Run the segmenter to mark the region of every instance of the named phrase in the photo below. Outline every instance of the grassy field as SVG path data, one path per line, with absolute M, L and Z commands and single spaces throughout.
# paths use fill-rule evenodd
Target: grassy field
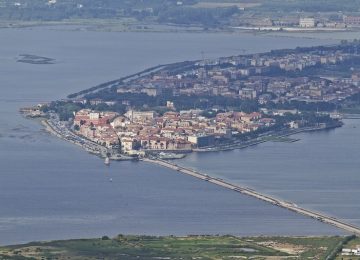
M 91 239 L 71 240 L 44 242 L 35 242 L 23 245 L 0 247 L 0 259 L 76 259 L 80 260 L 87 259 L 204 259 L 255 259 L 259 260 L 292 259 L 326 259 L 326 256 L 346 237 L 252 237 L 242 238 L 230 236 L 205 236 L 171 237 L 135 236 L 126 236 L 121 235 L 111 239 L 104 237 L 100 239 Z

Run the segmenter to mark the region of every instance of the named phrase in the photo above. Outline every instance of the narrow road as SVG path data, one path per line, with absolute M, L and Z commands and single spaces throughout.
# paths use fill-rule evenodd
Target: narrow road
M 215 178 L 198 172 L 192 169 L 186 168 L 167 161 L 156 159 L 150 159 L 144 158 L 143 161 L 159 165 L 199 179 L 210 182 L 216 185 L 253 197 L 272 204 L 295 212 L 299 214 L 313 218 L 324 223 L 329 224 L 346 231 L 356 235 L 360 235 L 360 228 L 354 225 L 345 222 L 336 218 L 329 216 L 323 214 L 315 211 L 303 208 L 293 203 L 286 201 L 267 195 L 258 192 L 249 188 L 240 186 L 238 185 L 232 184 L 219 178 Z

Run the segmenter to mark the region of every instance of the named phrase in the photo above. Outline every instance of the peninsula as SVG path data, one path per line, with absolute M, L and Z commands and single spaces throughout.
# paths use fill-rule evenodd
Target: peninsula
M 359 104 L 360 91 L 359 42 L 353 41 L 331 46 L 322 46 L 289 50 L 278 50 L 265 53 L 189 61 L 165 65 L 160 65 L 132 75 L 115 80 L 69 95 L 67 99 L 40 105 L 36 107 L 21 110 L 30 117 L 44 117 L 43 122 L 49 130 L 65 139 L 82 146 L 87 150 L 96 154 L 114 159 L 133 159 L 161 155 L 171 159 L 177 157 L 172 153 L 205 152 L 240 148 L 267 141 L 282 141 L 291 142 L 296 140 L 284 137 L 299 132 L 325 129 L 342 126 L 340 109 L 356 108 Z
M 186 152 L 206 152 L 242 148 L 268 141 L 293 142 L 297 140 L 287 136 L 300 132 L 322 130 L 342 126 L 340 109 L 357 108 L 360 104 L 360 42 L 354 41 L 331 46 L 323 46 L 273 51 L 266 53 L 189 61 L 159 66 L 70 95 L 67 99 L 22 109 L 23 113 L 30 117 L 40 117 L 43 123 L 50 132 L 106 159 L 104 163 L 109 164 L 109 159 L 118 160 L 130 160 L 139 159 L 150 163 L 154 163 L 220 186 L 273 204 L 313 218 L 319 221 L 330 224 L 354 234 L 360 234 L 360 228 L 331 216 L 297 206 L 293 203 L 281 200 L 195 171 L 166 162 L 164 159 L 182 158 Z

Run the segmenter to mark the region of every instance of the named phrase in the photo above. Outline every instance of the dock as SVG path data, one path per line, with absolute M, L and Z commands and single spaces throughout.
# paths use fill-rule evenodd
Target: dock
M 144 158 L 143 161 L 150 163 L 159 165 L 196 178 L 202 180 L 206 181 L 230 190 L 258 199 L 282 208 L 290 210 L 297 213 L 305 216 L 310 217 L 316 220 L 336 227 L 352 234 L 360 236 L 360 227 L 346 222 L 341 220 L 334 217 L 329 216 L 322 213 L 300 207 L 294 203 L 282 200 L 256 191 L 247 187 L 243 187 L 239 185 L 233 184 L 219 178 L 212 177 L 206 174 L 201 173 L 192 169 L 184 167 L 178 165 L 167 161 L 156 159 L 152 159 Z

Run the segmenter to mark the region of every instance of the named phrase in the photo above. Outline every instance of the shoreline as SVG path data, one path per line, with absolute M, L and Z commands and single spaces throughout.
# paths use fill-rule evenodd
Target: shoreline
M 316 27 L 311 28 L 291 27 L 274 27 L 276 26 L 268 27 L 261 27 L 241 26 L 237 26 L 233 27 L 230 27 L 233 29 L 242 31 L 263 32 L 277 32 L 298 33 L 318 33 L 339 32 L 356 32 L 360 30 L 357 28 L 342 28 L 322 27 L 324 28 Z
M 273 140 L 267 140 L 264 138 L 268 137 L 281 138 L 290 136 L 295 135 L 300 133 L 309 132 L 320 131 L 334 129 L 338 127 L 341 127 L 343 125 L 333 125 L 335 126 L 325 127 L 306 127 L 299 129 L 295 130 L 291 130 L 290 129 L 288 133 L 269 133 L 264 135 L 260 137 L 257 137 L 248 141 L 245 142 L 247 143 L 237 144 L 238 143 L 230 144 L 229 145 L 222 148 L 221 146 L 219 147 L 200 149 L 194 149 L 194 152 L 212 152 L 229 151 L 239 149 L 244 149 L 248 147 L 254 146 L 262 143 L 275 141 Z M 295 140 L 285 141 L 288 143 L 299 141 L 299 139 L 293 139 Z M 278 142 L 282 142 L 281 140 Z M 261 140 L 258 139 L 260 138 Z
M 208 152 L 213 152 L 230 151 L 239 149 L 243 149 L 261 144 L 267 142 L 276 141 L 276 137 L 277 138 L 280 138 L 279 142 L 284 142 L 281 138 L 290 136 L 295 135 L 300 133 L 309 132 L 329 130 L 341 127 L 343 123 L 331 126 L 306 127 L 294 130 L 288 130 L 284 133 L 283 131 L 276 133 L 270 132 L 261 136 L 251 139 L 247 141 L 239 142 L 235 142 L 227 144 L 204 148 L 195 148 L 191 150 L 186 150 L 186 154 L 188 153 L 197 152 L 201 153 Z M 40 121 L 43 126 L 44 126 L 46 131 L 55 136 L 63 140 L 74 144 L 79 146 L 89 153 L 95 155 L 99 156 L 101 158 L 107 158 L 106 154 L 109 150 L 106 147 L 86 139 L 72 132 L 67 128 L 65 129 L 68 131 L 68 135 L 61 132 L 54 124 L 50 123 L 48 119 L 42 117 Z M 184 150 L 142 150 L 146 153 L 156 152 L 171 153 L 184 153 Z M 109 160 L 135 160 L 135 158 L 126 156 L 121 154 L 119 158 L 109 156 Z M 295 139 L 286 141 L 288 143 L 299 141 L 299 139 Z M 275 138 L 274 140 L 268 137 Z M 174 159 L 181 159 L 179 158 L 171 158 Z M 72 138 L 68 138 L 72 136 Z
M 136 73 L 113 80 L 105 82 L 89 88 L 80 91 L 75 93 L 69 94 L 68 93 L 67 98 L 70 100 L 82 97 L 84 95 L 92 93 L 106 88 L 110 88 L 114 86 L 117 86 L 125 82 L 129 81 L 146 76 L 152 73 L 162 69 L 172 64 L 161 64 L 146 69 Z
M 42 118 L 40 122 L 44 126 L 46 131 L 55 136 L 63 140 L 71 143 L 76 145 L 80 147 L 87 152 L 93 155 L 95 155 L 103 159 L 108 158 L 111 160 L 120 161 L 127 160 L 135 160 L 135 158 L 122 155 L 114 156 L 107 156 L 108 150 L 106 147 L 100 145 L 74 134 L 69 131 L 69 135 L 65 135 L 62 133 L 53 125 L 46 119 Z M 80 138 L 78 139 L 75 138 Z
M 55 30 L 56 27 L 78 31 L 106 32 L 131 33 L 194 33 L 198 34 L 207 33 L 238 34 L 238 33 L 253 34 L 265 34 L 271 37 L 311 38 L 314 39 L 318 39 L 317 35 L 325 35 L 329 33 L 360 33 L 360 28 L 356 27 L 346 28 L 304 28 L 290 27 L 285 30 L 280 30 L 276 28 L 260 27 L 232 26 L 221 28 L 205 28 L 198 25 L 159 24 L 155 23 L 148 24 L 144 24 L 140 22 L 133 21 L 129 22 L 125 20 L 99 19 L 86 20 L 68 19 L 70 20 L 56 21 L 32 21 L 28 22 L 15 20 L 15 21 L 8 20 L 0 21 L 0 29 L 19 29 L 49 27 Z M 339 41 L 343 38 L 328 38 L 330 39 Z M 298 33 L 309 34 L 298 36 Z

